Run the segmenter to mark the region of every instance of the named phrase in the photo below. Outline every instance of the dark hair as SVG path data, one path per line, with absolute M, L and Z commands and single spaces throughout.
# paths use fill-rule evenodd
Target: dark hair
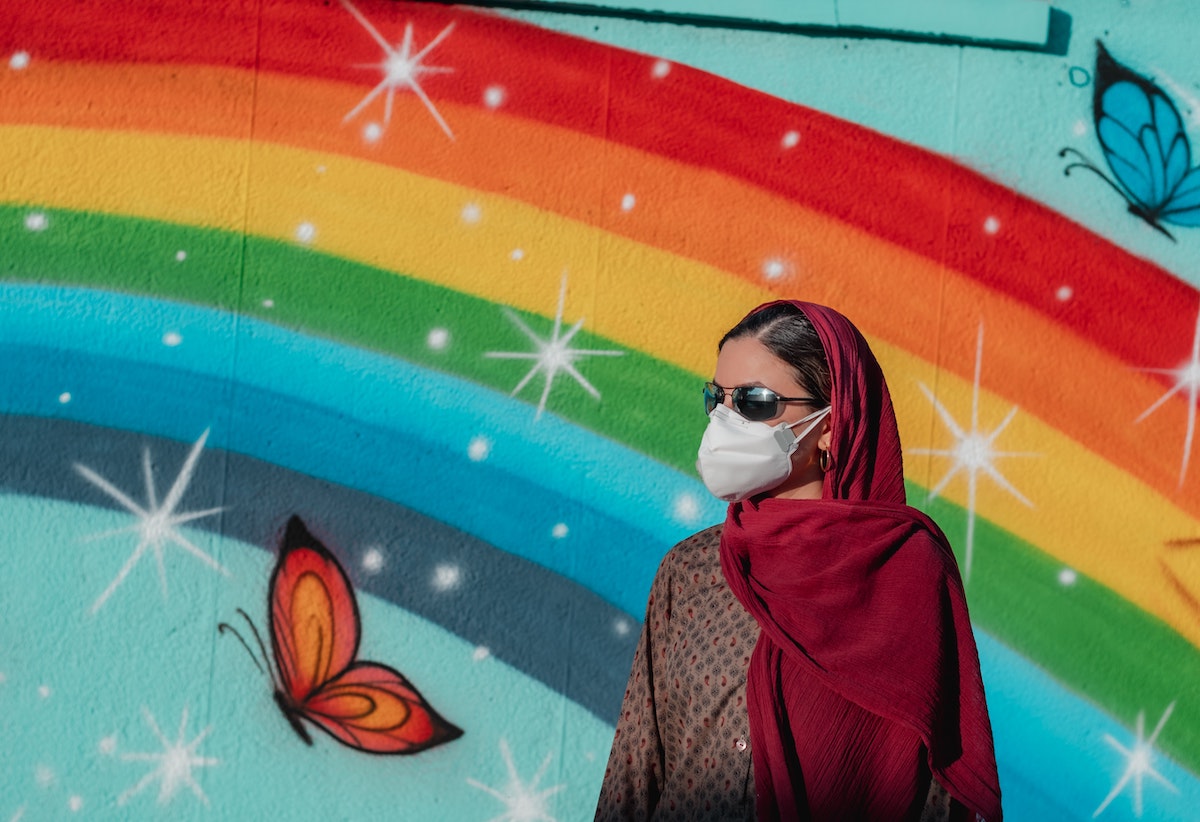
M 829 405 L 831 390 L 830 370 L 822 343 L 812 324 L 800 309 L 789 303 L 777 303 L 747 316 L 725 334 L 718 345 L 719 352 L 729 340 L 751 337 L 759 341 L 775 356 L 793 368 L 798 384 L 824 405 Z

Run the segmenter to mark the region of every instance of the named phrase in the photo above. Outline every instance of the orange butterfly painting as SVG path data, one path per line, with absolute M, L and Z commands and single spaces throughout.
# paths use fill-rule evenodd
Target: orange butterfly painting
M 259 668 L 271 675 L 275 701 L 297 734 L 309 745 L 314 744 L 304 722 L 310 723 L 348 747 L 373 754 L 413 754 L 460 737 L 463 731 L 441 717 L 400 672 L 386 665 L 357 660 L 361 633 L 360 614 L 351 583 L 340 563 L 308 530 L 298 516 L 292 516 L 286 527 L 269 588 L 269 621 L 272 655 L 268 657 L 258 630 L 245 612 L 237 609 L 252 630 L 267 667 L 263 667 L 241 635 L 226 622 L 218 626 L 221 633 L 228 631 L 240 640 Z

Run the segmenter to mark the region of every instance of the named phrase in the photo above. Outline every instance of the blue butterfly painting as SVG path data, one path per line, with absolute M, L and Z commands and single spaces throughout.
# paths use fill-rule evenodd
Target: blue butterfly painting
M 1084 168 L 1100 176 L 1129 202 L 1129 211 L 1174 241 L 1162 223 L 1183 226 L 1200 226 L 1200 168 L 1191 166 L 1191 147 L 1179 113 L 1172 101 L 1155 83 L 1125 67 L 1113 59 L 1102 43 L 1098 40 L 1094 83 L 1093 110 L 1096 132 L 1114 181 L 1081 153 L 1071 148 L 1061 149 L 1059 156 L 1073 155 L 1080 159 L 1064 168 L 1064 175 L 1076 168 Z

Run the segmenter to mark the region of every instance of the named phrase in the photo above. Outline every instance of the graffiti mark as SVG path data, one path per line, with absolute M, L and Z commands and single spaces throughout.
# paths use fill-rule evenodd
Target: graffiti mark
M 584 319 L 580 318 L 569 330 L 562 334 L 562 324 L 567 283 L 567 276 L 565 272 L 562 279 L 552 334 L 549 340 L 544 340 L 538 335 L 510 308 L 504 307 L 506 315 L 534 344 L 536 350 L 532 352 L 487 352 L 483 355 L 488 358 L 534 360 L 534 365 L 518 383 L 509 396 L 515 396 L 541 371 L 545 376 L 543 391 L 540 398 L 535 419 L 539 418 L 543 412 L 555 377 L 559 371 L 564 371 L 598 401 L 602 394 L 575 368 L 574 361 L 587 356 L 623 356 L 623 351 L 574 349 L 570 347 L 570 341 L 583 326 Z
M 1089 72 L 1082 67 L 1076 66 L 1072 66 L 1069 70 L 1069 79 L 1072 85 L 1076 87 L 1085 87 L 1091 80 L 1091 76 Z
M 1106 732 L 1103 739 L 1112 747 L 1121 753 L 1126 759 L 1125 770 L 1108 795 L 1093 813 L 1093 819 L 1102 814 L 1115 798 L 1121 794 L 1129 783 L 1133 782 L 1133 803 L 1135 816 L 1140 817 L 1143 811 L 1143 778 L 1149 776 L 1177 794 L 1179 790 L 1153 767 L 1153 755 L 1156 739 L 1168 720 L 1176 704 L 1172 702 L 1165 710 L 1148 739 L 1144 739 L 1145 711 L 1139 711 L 1136 724 L 1136 737 L 1132 748 L 1127 748 Z
M 976 510 L 976 496 L 979 473 L 985 474 L 1004 490 L 1029 507 L 1033 507 L 1031 502 L 1019 492 L 995 466 L 996 458 L 1041 456 L 1032 452 L 1006 452 L 994 450 L 994 443 L 1016 415 L 1018 407 L 1014 405 L 998 426 L 990 432 L 982 432 L 979 427 L 979 401 L 983 343 L 983 326 L 981 322 L 978 330 L 971 413 L 970 431 L 965 430 L 924 383 L 919 383 L 919 387 L 933 405 L 955 442 L 949 450 L 912 449 L 911 453 L 946 457 L 952 460 L 952 466 L 929 493 L 928 500 L 935 499 L 957 473 L 965 470 L 968 482 L 967 529 L 963 575 L 965 581 L 969 580 L 973 561 L 973 545 Z
M 1195 555 L 1184 557 L 1187 552 L 1200 550 L 1200 537 L 1168 540 L 1165 544 L 1167 551 L 1159 557 L 1161 567 L 1171 585 L 1197 617 L 1200 617 L 1200 588 L 1194 589 L 1186 580 L 1196 575 L 1188 573 L 1189 560 L 1191 560 L 1191 568 L 1195 568 Z
M 1139 416 L 1134 422 L 1140 423 L 1166 402 L 1170 398 L 1181 391 L 1185 392 L 1188 409 L 1178 484 L 1182 488 L 1188 469 L 1195 434 L 1197 413 L 1200 397 L 1200 314 L 1198 314 L 1189 360 L 1174 369 L 1148 368 L 1137 369 L 1145 372 L 1171 376 L 1176 380 L 1174 385 Z
M 425 74 L 452 73 L 454 68 L 423 65 L 423 59 L 453 31 L 454 23 L 449 24 L 431 41 L 423 48 L 413 54 L 413 26 L 411 22 L 406 24 L 403 40 L 397 47 L 391 46 L 363 14 L 347 0 L 340 0 L 343 6 L 383 49 L 384 58 L 380 63 L 356 65 L 357 68 L 377 68 L 382 71 L 383 79 L 343 119 L 343 124 L 352 119 L 382 93 L 386 92 L 384 118 L 384 127 L 390 123 L 393 101 L 396 91 L 410 90 L 418 97 L 449 139 L 454 140 L 454 135 L 448 125 L 424 91 L 419 82 L 420 77 Z M 377 124 L 369 124 L 365 133 L 368 139 L 373 142 L 382 136 L 382 131 Z
M 182 788 L 187 787 L 205 805 L 209 804 L 208 799 L 193 776 L 193 770 L 220 764 L 217 759 L 197 755 L 196 750 L 212 730 L 212 725 L 206 728 L 190 741 L 185 741 L 188 721 L 188 709 L 185 705 L 182 712 L 177 739 L 171 742 L 160 729 L 153 714 L 144 706 L 142 712 L 146 722 L 162 747 L 161 752 L 147 753 L 128 753 L 120 755 L 123 762 L 142 761 L 154 763 L 154 767 L 144 777 L 118 797 L 117 804 L 122 806 L 156 781 L 160 783 L 157 801 L 159 805 L 168 805 Z
M 288 521 L 270 582 L 268 600 L 272 654 L 268 656 L 259 631 L 244 611 L 238 609 L 256 640 L 262 663 L 240 633 L 227 623 L 218 625 L 220 633 L 231 632 L 242 644 L 259 668 L 270 676 L 277 704 L 299 737 L 310 746 L 314 742 L 301 720 L 306 720 L 350 748 L 374 754 L 413 754 L 460 737 L 463 731 L 440 717 L 402 674 L 389 666 L 357 660 L 361 633 L 360 614 L 352 586 L 341 564 L 307 529 L 298 516 Z
M 200 455 L 209 433 L 207 428 L 193 446 L 169 491 L 160 506 L 157 499 L 150 452 L 148 448 L 143 451 L 143 470 L 146 488 L 147 506 L 142 507 L 89 467 L 78 463 L 74 466 L 77 472 L 136 517 L 136 522 L 129 526 L 85 537 L 86 542 L 130 532 L 138 534 L 137 545 L 117 575 L 90 608 L 90 613 L 95 614 L 123 582 L 148 549 L 152 550 L 156 560 L 164 601 L 168 595 L 166 574 L 163 554 L 168 542 L 182 548 L 213 569 L 227 576 L 229 572 L 214 559 L 179 533 L 177 526 L 224 511 L 224 506 L 193 512 L 175 512 L 190 483 Z
M 503 737 L 498 744 L 508 773 L 508 782 L 503 790 L 498 790 L 471 778 L 467 779 L 468 784 L 489 794 L 505 805 L 505 811 L 490 822 L 556 822 L 556 818 L 550 815 L 549 798 L 564 789 L 567 785 L 561 784 L 539 791 L 538 787 L 551 761 L 551 755 L 547 754 L 540 767 L 527 786 L 517 772 L 511 751 L 506 741 Z
M 1099 176 L 1128 202 L 1128 210 L 1173 241 L 1174 237 L 1161 223 L 1190 227 L 1200 225 L 1200 168 L 1191 167 L 1190 144 L 1177 107 L 1159 86 L 1114 60 L 1101 42 L 1097 41 L 1093 110 L 1096 131 L 1111 178 L 1079 151 L 1068 147 L 1059 152 L 1059 157 L 1078 157 L 1063 170 L 1066 176 L 1075 168 L 1083 168 Z

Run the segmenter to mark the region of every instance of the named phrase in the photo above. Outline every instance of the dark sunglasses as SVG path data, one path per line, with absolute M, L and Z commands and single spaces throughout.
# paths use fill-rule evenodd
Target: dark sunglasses
M 742 386 L 730 389 L 726 389 L 713 382 L 706 382 L 704 388 L 705 412 L 710 415 L 718 405 L 723 404 L 727 392 L 731 398 L 734 409 L 743 417 L 751 421 L 766 421 L 779 415 L 779 404 L 787 402 L 802 402 L 815 405 L 817 400 L 807 397 L 782 397 L 770 389 L 760 386 Z

